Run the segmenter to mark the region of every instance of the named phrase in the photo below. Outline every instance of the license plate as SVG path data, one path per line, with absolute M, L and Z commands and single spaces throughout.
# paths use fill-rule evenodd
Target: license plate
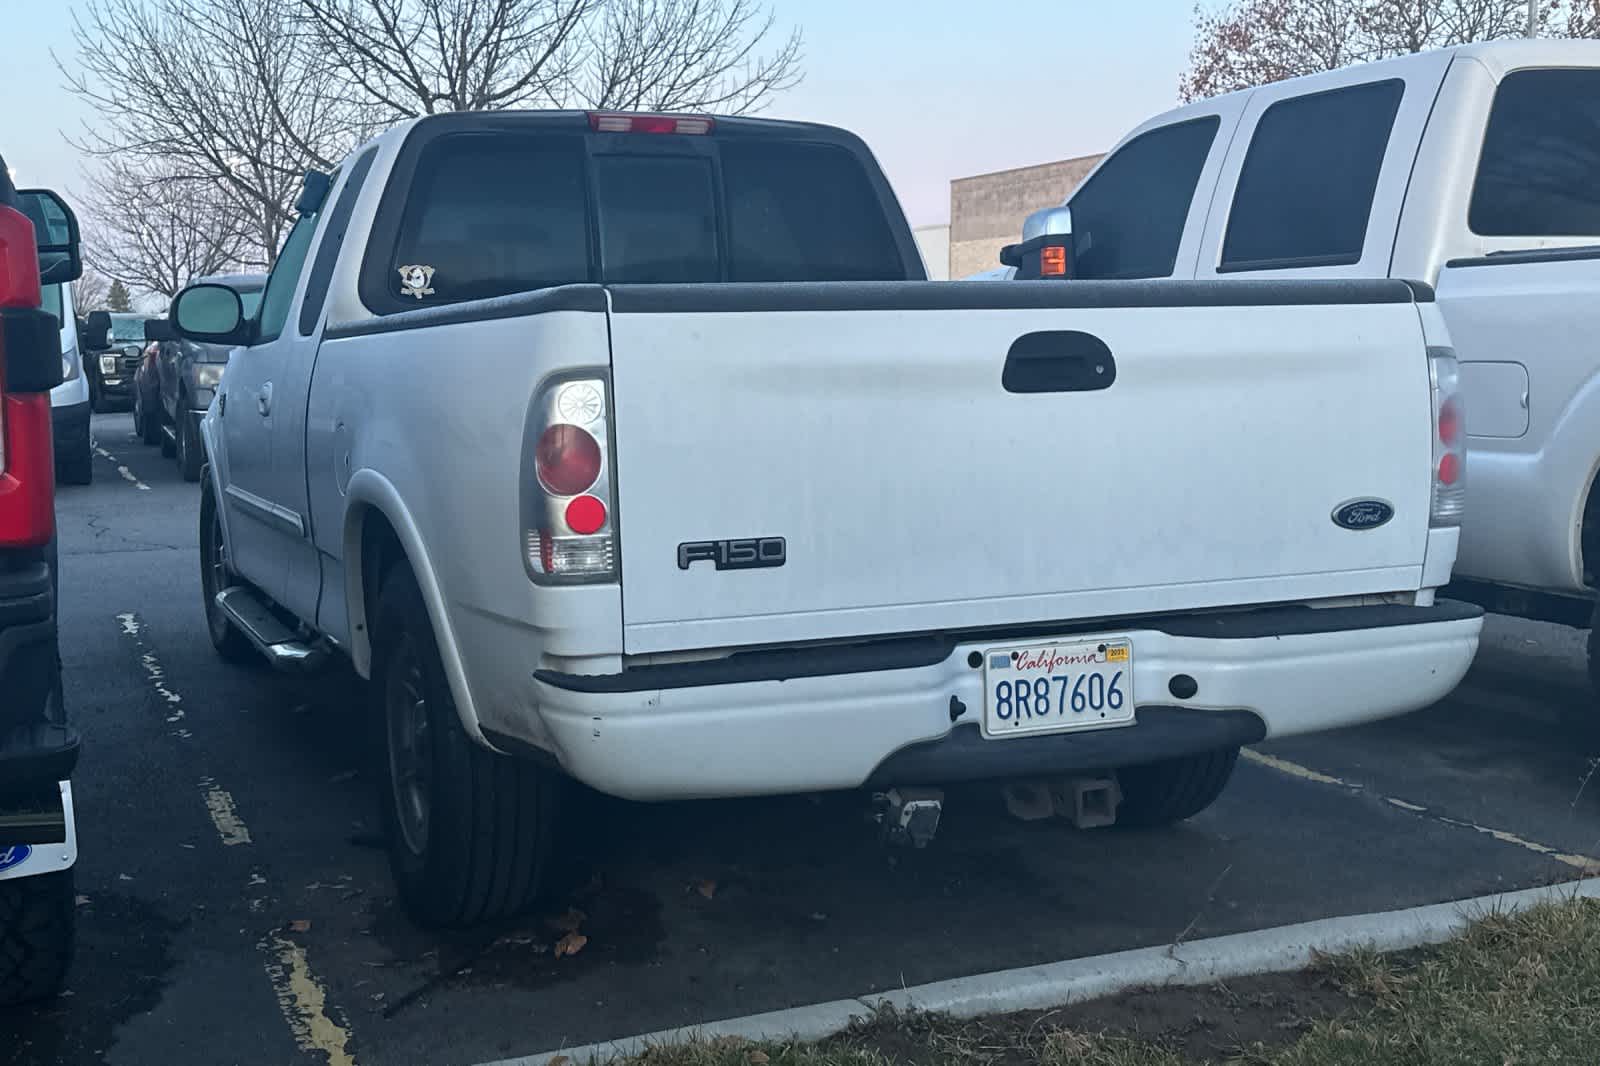
M 985 706 L 981 729 L 986 737 L 1000 738 L 1112 726 L 1131 722 L 1135 716 L 1131 641 L 1123 638 L 1015 648 L 998 648 L 985 651 Z

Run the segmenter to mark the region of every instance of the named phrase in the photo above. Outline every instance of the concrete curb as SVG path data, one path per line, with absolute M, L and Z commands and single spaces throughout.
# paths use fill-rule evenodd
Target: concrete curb
M 1134 987 L 1205 985 L 1230 977 L 1304 969 L 1320 955 L 1337 954 L 1368 946 L 1386 952 L 1445 942 L 1484 914 L 1518 912 L 1539 904 L 1578 897 L 1600 899 L 1600 877 L 1556 885 L 1401 910 L 1332 918 L 1170 946 L 1155 947 L 935 982 L 885 994 L 876 994 L 646 1034 L 478 1065 L 483 1066 L 547 1066 L 558 1055 L 578 1066 L 639 1054 L 649 1047 L 726 1037 L 754 1040 L 817 1040 L 845 1029 L 855 1017 L 866 1017 L 882 1007 L 936 1011 L 959 1017 L 1057 1007 L 1111 995 Z

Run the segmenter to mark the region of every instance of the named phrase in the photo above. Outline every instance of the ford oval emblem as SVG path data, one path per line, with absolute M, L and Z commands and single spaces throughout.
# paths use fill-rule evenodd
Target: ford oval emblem
M 1394 507 L 1384 500 L 1372 498 L 1363 498 L 1349 501 L 1340 505 L 1332 513 L 1333 522 L 1343 528 L 1356 531 L 1374 529 L 1387 523 L 1394 517 Z
M 32 851 L 31 847 L 24 845 L 16 845 L 7 847 L 0 847 L 0 872 L 19 865 L 28 859 Z

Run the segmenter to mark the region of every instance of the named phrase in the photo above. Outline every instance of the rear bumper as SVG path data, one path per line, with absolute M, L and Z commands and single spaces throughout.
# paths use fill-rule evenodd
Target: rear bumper
M 594 788 L 630 799 L 653 800 L 785 793 L 1108 769 L 1261 740 L 1353 725 L 1419 709 L 1445 696 L 1463 677 L 1477 649 L 1483 611 L 1473 606 L 1445 601 L 1433 607 L 1371 607 L 1266 610 L 1155 620 L 1087 629 L 1072 627 L 957 638 L 928 637 L 838 648 L 753 652 L 713 662 L 655 666 L 599 678 L 538 672 L 535 697 L 558 760 L 569 773 Z M 1062 637 L 1131 637 L 1138 716 L 1133 726 L 990 742 L 976 735 L 983 702 L 982 673 L 968 658 L 996 645 L 1045 642 Z M 1169 694 L 1169 680 L 1180 672 L 1196 679 L 1197 692 L 1183 701 Z

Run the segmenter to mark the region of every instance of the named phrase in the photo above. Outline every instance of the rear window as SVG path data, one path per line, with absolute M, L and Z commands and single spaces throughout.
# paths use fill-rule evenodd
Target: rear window
M 1241 270 L 1355 264 L 1361 259 L 1372 203 L 1394 120 L 1404 92 L 1404 81 L 1392 79 L 1283 100 L 1269 106 L 1259 120 L 1240 173 L 1230 215 L 1219 269 Z
M 1501 81 L 1490 114 L 1469 209 L 1471 231 L 1484 236 L 1600 236 L 1600 70 L 1547 69 L 1512 72 Z
M 905 279 L 907 270 L 886 220 L 883 207 L 858 159 L 843 149 L 831 145 L 772 142 L 728 142 L 720 150 L 727 207 L 730 280 L 739 282 L 881 280 Z
M 517 137 L 459 134 L 436 140 L 419 160 L 387 279 L 390 294 L 409 303 L 422 304 L 490 297 L 518 291 L 590 280 L 583 142 L 579 136 Z
M 857 156 L 834 144 L 710 137 L 677 148 L 659 137 L 629 153 L 616 135 L 599 138 L 594 152 L 581 134 L 441 134 L 422 148 L 384 280 L 391 309 L 489 297 L 579 282 L 652 283 L 904 280 L 908 269 L 874 184 Z

